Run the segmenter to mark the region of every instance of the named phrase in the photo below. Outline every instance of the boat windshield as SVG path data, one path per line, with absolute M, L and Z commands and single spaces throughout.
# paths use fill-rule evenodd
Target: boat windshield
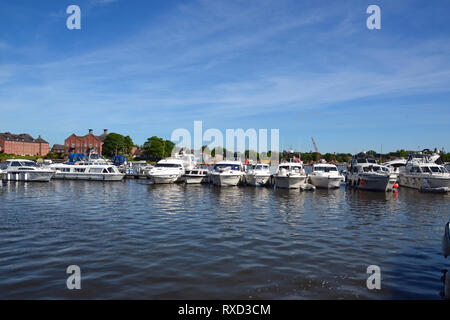
M 303 169 L 299 166 L 295 166 L 283 165 L 278 167 L 280 168 L 278 169 L 293 170 L 299 170 Z
M 447 171 L 444 167 L 432 166 L 428 167 L 426 167 L 429 171 L 427 172 L 438 173 L 446 173 Z M 424 169 L 424 168 L 425 167 L 421 168 Z
M 12 168 L 13 167 L 19 167 L 23 166 L 32 167 L 37 167 L 37 164 L 31 161 L 11 161 L 9 162 Z
M 89 155 L 89 158 L 92 160 L 104 160 L 104 159 L 101 155 L 92 153 L 92 154 Z
M 23 166 L 33 167 L 37 167 L 37 164 L 35 162 L 31 161 L 23 161 L 25 162 L 21 162 Z
M 255 169 L 258 170 L 267 170 L 269 167 L 266 165 L 256 165 Z
M 358 160 L 357 158 L 357 163 L 372 163 L 376 164 L 376 160 L 374 159 L 363 158 L 359 158 Z
M 421 167 L 421 171 L 424 173 L 431 173 L 432 172 L 429 167 Z
M 218 164 L 213 167 L 217 170 L 218 169 L 231 168 L 231 170 L 235 170 L 238 171 L 240 170 L 240 166 L 236 164 Z
M 429 162 L 430 158 L 429 155 L 425 154 L 410 154 L 408 157 L 408 161 L 417 160 L 421 160 L 423 162 Z
M 367 166 L 363 168 L 363 171 L 366 172 L 382 172 L 380 171 L 388 172 L 389 170 L 387 168 L 379 166 L 380 165 L 376 165 L 372 166 Z
M 335 167 L 326 167 L 322 166 L 322 167 L 319 166 L 314 168 L 314 171 L 319 171 L 328 172 L 337 171 L 337 168 Z
M 392 167 L 395 168 L 403 167 L 406 165 L 403 163 L 395 163 L 388 165 Z
M 155 167 L 160 168 L 178 168 L 182 166 L 180 164 L 168 163 L 159 163 L 155 165 Z

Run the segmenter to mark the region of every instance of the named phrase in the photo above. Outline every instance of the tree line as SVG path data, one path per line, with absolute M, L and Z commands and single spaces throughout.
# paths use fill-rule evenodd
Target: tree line
M 153 161 L 157 161 L 170 156 L 175 145 L 172 141 L 155 136 L 150 137 L 141 147 L 136 146 L 130 136 L 125 136 L 118 133 L 109 133 L 105 139 L 103 147 L 103 155 L 109 157 L 118 154 L 132 156 L 133 146 L 141 151 L 139 158 Z M 289 160 L 295 157 L 299 158 L 305 163 L 316 162 L 322 159 L 328 162 L 336 161 L 341 163 L 348 162 L 353 155 L 349 153 L 331 153 L 319 154 L 315 152 L 292 152 L 284 151 L 279 153 L 279 160 Z M 366 151 L 368 154 L 384 162 L 396 158 L 407 158 L 410 153 L 417 152 L 413 150 L 406 150 L 402 149 L 396 151 L 383 154 L 378 153 L 373 150 Z M 243 154 L 236 152 L 231 153 L 234 158 L 255 158 L 255 154 L 258 161 L 265 158 L 271 158 L 271 151 L 261 154 L 252 150 L 246 150 Z M 227 156 L 227 149 L 220 147 L 210 150 L 204 144 L 201 151 L 213 157 L 217 155 Z M 450 162 L 450 154 L 443 151 L 440 151 L 442 162 Z M 47 158 L 57 159 L 62 157 L 63 155 L 48 153 Z M 439 152 L 435 148 L 433 152 Z M 3 154 L 1 157 L 8 156 Z
M 153 161 L 158 161 L 171 155 L 172 150 L 175 146 L 174 142 L 155 136 L 149 137 L 140 149 L 143 151 L 143 158 Z M 109 157 L 118 154 L 131 156 L 133 146 L 134 147 L 139 148 L 133 142 L 129 136 L 124 136 L 120 134 L 116 133 L 109 133 L 104 142 L 103 149 L 103 155 L 104 155 Z

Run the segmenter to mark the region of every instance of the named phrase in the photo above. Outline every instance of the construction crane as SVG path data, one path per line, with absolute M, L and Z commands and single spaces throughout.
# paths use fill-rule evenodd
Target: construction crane
M 313 137 L 311 137 L 313 143 L 318 159 L 319 161 L 320 159 L 320 154 L 317 146 L 315 141 Z

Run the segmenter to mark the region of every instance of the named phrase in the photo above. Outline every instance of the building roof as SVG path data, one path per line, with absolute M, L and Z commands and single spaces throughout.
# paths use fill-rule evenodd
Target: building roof
M 85 138 L 91 135 L 101 142 L 104 142 L 108 134 L 108 130 L 106 129 L 104 129 L 104 133 L 98 136 L 93 134 L 93 130 L 91 129 L 90 129 L 88 134 L 87 134 L 83 136 L 79 136 L 75 134 L 70 135 L 79 138 Z
M 62 149 L 63 150 L 65 148 L 64 145 L 58 144 L 54 144 L 52 148 L 53 149 Z
M 40 143 L 49 143 L 42 139 L 40 135 L 37 139 L 35 139 L 30 135 L 25 133 L 21 134 L 13 134 L 9 132 L 3 132 L 5 133 L 0 133 L 0 138 L 1 138 L 7 141 L 17 141 L 21 142 Z
M 103 135 L 97 136 L 96 137 L 102 142 L 104 142 L 108 134 L 106 133 L 101 134 Z
M 39 135 L 37 139 L 35 139 L 35 142 L 42 143 L 49 143 L 43 139 L 41 139 L 43 138 Z

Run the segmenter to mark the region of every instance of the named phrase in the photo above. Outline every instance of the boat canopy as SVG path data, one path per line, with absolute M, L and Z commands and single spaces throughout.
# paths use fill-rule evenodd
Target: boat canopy
M 84 160 L 88 160 L 88 158 L 85 154 L 81 153 L 70 153 L 69 156 L 68 164 L 73 164 L 78 161 Z
M 418 153 L 410 153 L 408 157 L 408 161 L 414 161 L 412 160 L 420 161 L 425 163 L 430 162 L 430 156 L 428 154 Z
M 126 156 L 120 155 L 114 155 L 111 159 L 111 160 L 115 166 L 120 166 L 126 163 L 128 163 L 128 160 Z
M 363 152 L 361 152 L 353 157 L 352 162 L 353 163 L 370 163 L 377 164 L 376 159 Z

